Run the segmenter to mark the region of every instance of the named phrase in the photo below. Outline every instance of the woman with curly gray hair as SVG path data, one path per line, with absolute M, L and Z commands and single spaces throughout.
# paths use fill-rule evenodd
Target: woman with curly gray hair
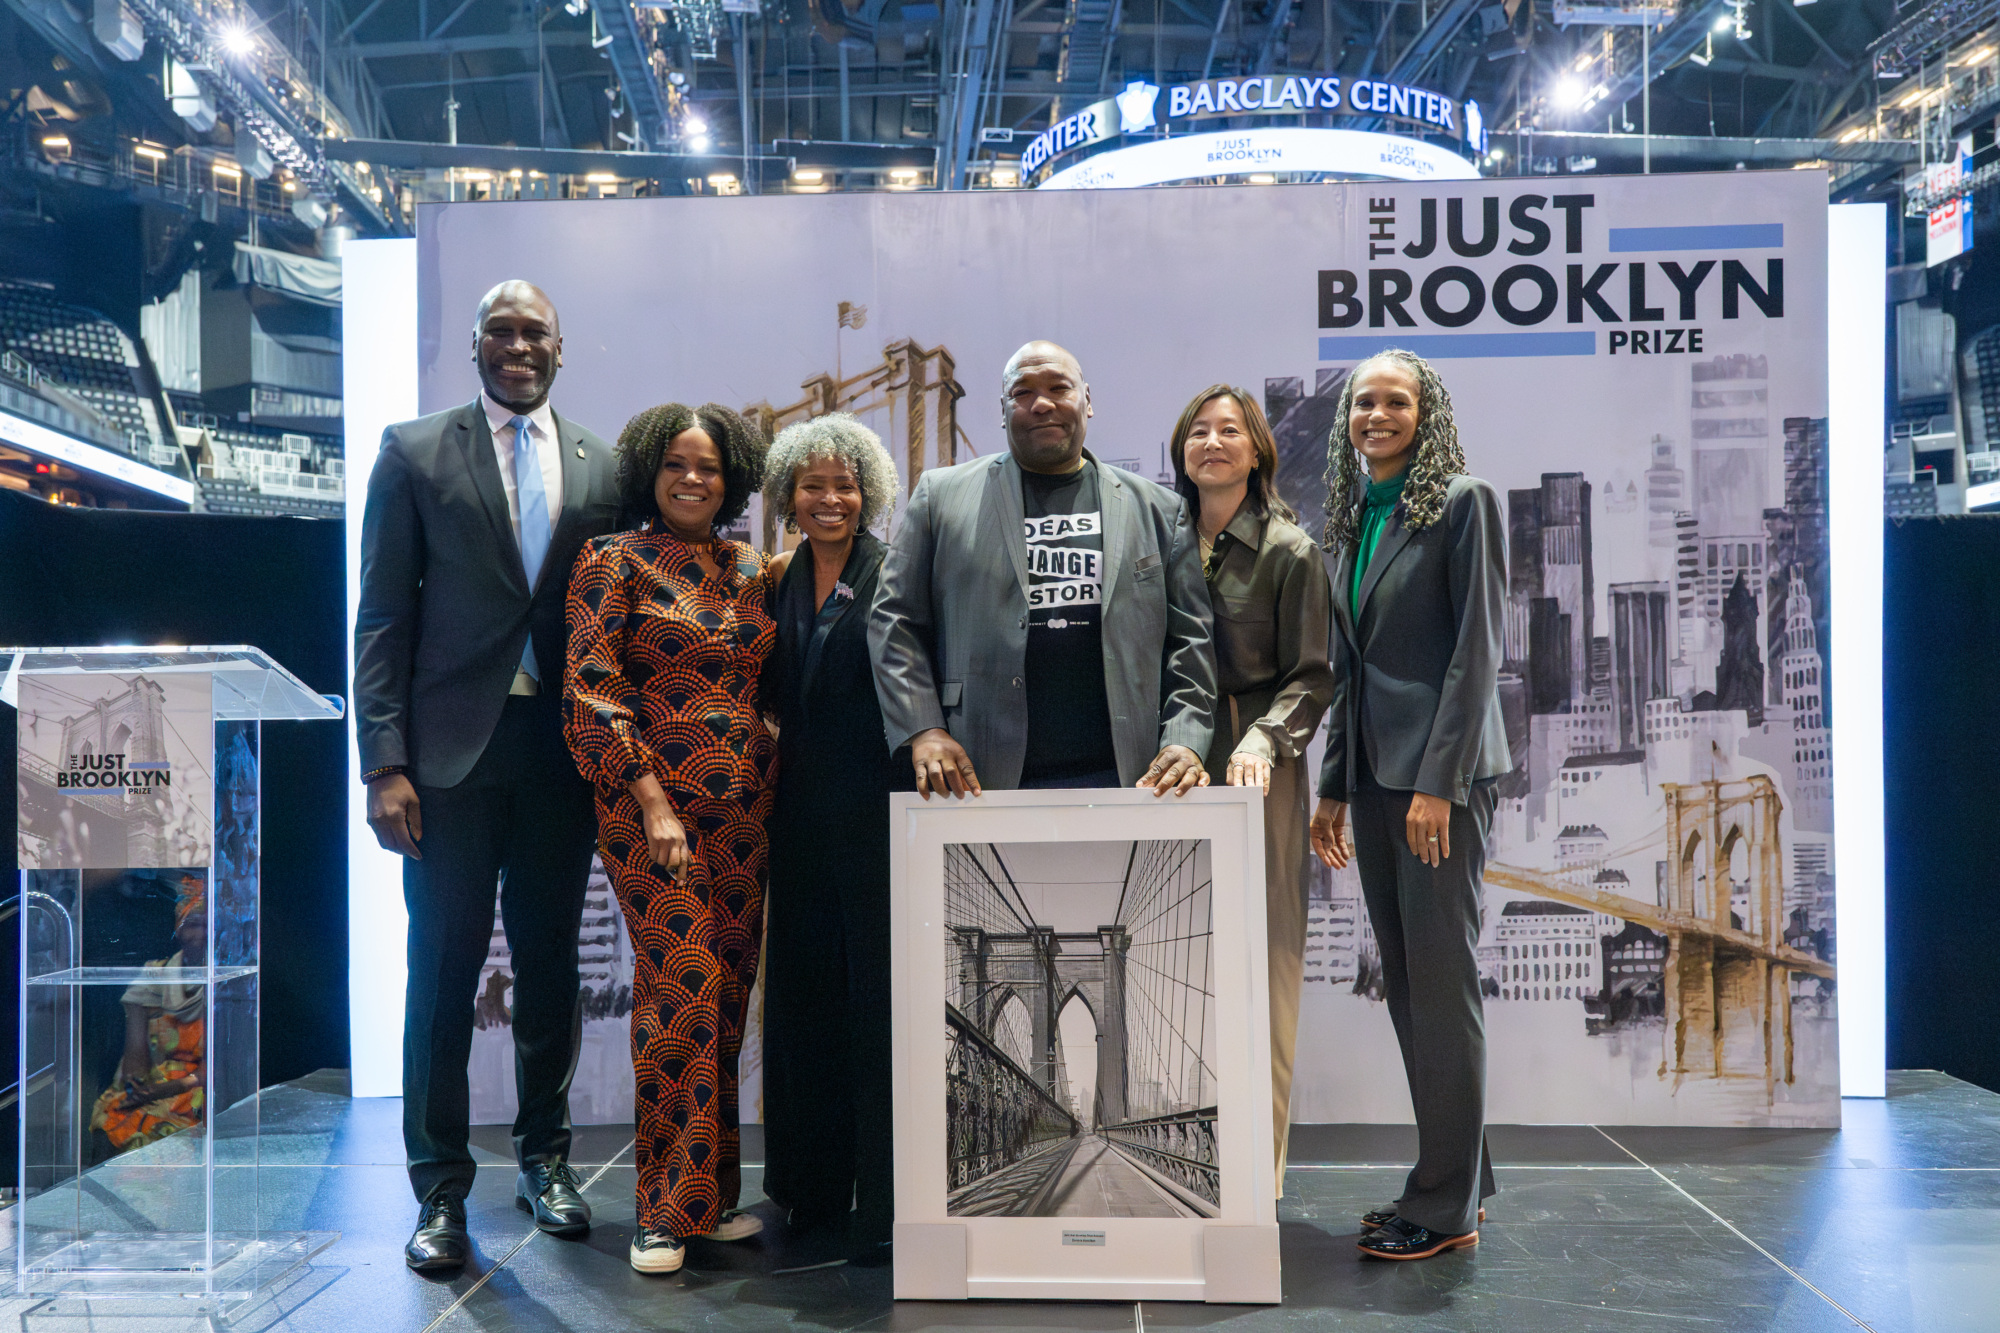
M 789 427 L 777 435 L 766 462 L 765 510 L 805 537 L 799 547 L 773 561 L 773 615 L 779 638 L 764 675 L 764 707 L 778 720 L 780 774 L 771 830 L 768 943 L 765 964 L 765 1191 L 800 1229 L 841 1230 L 850 1257 L 867 1263 L 885 1258 L 893 1217 L 889 963 L 889 792 L 910 786 L 912 769 L 887 751 L 865 630 L 886 548 L 869 530 L 892 506 L 898 483 L 893 461 L 875 433 L 849 414 L 834 413 Z
M 1466 474 L 1449 396 L 1435 369 L 1411 352 L 1389 349 L 1355 366 L 1343 390 L 1329 449 L 1327 547 L 1335 554 L 1334 694 L 1309 841 L 1329 869 L 1355 861 L 1379 950 L 1389 1011 L 1402 1051 L 1419 1133 L 1419 1158 L 1394 1204 L 1365 1216 L 1364 1255 L 1410 1261 L 1477 1244 L 1482 1200 L 1495 1191 L 1484 1136 L 1485 1055 L 1480 980 L 1475 950 L 1481 927 L 1482 873 L 1499 778 L 1513 768 L 1497 692 L 1506 583 L 1505 528 L 1493 487 Z

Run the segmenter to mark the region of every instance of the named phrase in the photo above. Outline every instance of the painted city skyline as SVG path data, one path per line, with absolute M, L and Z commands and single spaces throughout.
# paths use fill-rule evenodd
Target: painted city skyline
M 1769 361 L 1747 354 L 1718 356 L 1689 366 L 1684 433 L 1648 432 L 1643 471 L 1619 466 L 1631 451 L 1610 449 L 1607 468 L 1549 471 L 1504 491 L 1509 566 L 1500 692 L 1515 769 L 1501 780 L 1478 956 L 1490 1023 L 1549 1024 L 1607 1045 L 1636 1081 L 1655 1080 L 1673 1096 L 1696 1079 L 1751 1118 L 1836 1115 L 1831 757 L 1828 733 L 1826 419 L 1769 419 Z M 1379 959 L 1355 875 L 1313 866 L 1306 967 L 1307 988 L 1380 999 Z M 1317 520 L 1307 460 L 1321 458 L 1345 369 L 1327 369 L 1308 396 L 1299 380 L 1267 380 L 1267 400 L 1293 505 Z M 1621 554 L 1605 558 L 1607 532 Z

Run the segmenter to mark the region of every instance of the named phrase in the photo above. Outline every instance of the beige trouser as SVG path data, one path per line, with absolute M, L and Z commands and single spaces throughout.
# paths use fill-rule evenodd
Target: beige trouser
M 1307 915 L 1305 872 L 1308 849 L 1308 808 L 1309 780 L 1305 760 L 1303 756 L 1275 763 L 1272 770 L 1271 789 L 1265 800 L 1268 977 L 1277 1195 L 1283 1197 L 1290 1114 L 1290 1097 L 1300 1008 Z

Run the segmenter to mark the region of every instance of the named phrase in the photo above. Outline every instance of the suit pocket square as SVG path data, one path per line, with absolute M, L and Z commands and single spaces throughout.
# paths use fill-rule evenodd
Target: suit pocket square
M 946 708 L 955 708 L 961 706 L 963 687 L 961 682 L 948 682 L 941 685 L 939 692 L 940 705 Z
M 1160 563 L 1160 556 L 1156 553 L 1149 553 L 1136 560 L 1133 567 L 1136 572 L 1144 572 L 1157 567 Z

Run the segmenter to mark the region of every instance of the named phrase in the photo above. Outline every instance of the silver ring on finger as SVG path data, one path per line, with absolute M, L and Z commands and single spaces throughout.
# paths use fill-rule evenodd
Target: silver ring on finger
M 1440 840 L 1438 836 L 1434 834 L 1429 836 L 1428 841 L 1431 843 L 1438 843 Z

